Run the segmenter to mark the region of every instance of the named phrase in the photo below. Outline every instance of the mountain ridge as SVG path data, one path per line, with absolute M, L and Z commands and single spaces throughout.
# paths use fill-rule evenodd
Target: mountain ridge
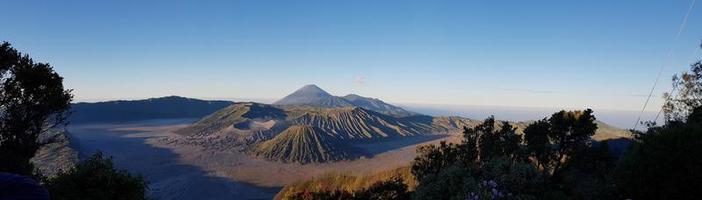
M 69 120 L 72 123 L 80 124 L 87 123 L 122 122 L 157 119 L 194 118 L 200 118 L 229 105 L 234 102 L 228 101 L 216 101 L 204 100 L 175 96 L 166 96 L 139 100 L 120 100 L 90 103 L 84 102 L 76 103 L 72 104 L 70 109 L 72 113 Z
M 288 106 L 316 107 L 321 108 L 332 108 L 355 107 L 360 107 L 389 115 L 401 117 L 413 116 L 420 114 L 408 111 L 402 108 L 382 101 L 381 99 L 365 97 L 355 94 L 349 94 L 345 96 L 335 96 L 330 94 L 316 85 L 312 84 L 308 84 L 281 99 L 273 103 L 273 105 Z

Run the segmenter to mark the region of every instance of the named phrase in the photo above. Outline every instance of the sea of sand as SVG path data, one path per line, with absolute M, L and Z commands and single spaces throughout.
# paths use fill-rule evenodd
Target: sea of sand
M 416 155 L 415 151 L 417 146 L 435 143 L 446 140 L 458 141 L 458 134 L 411 137 L 399 140 L 381 140 L 370 143 L 360 143 L 355 145 L 372 153 L 372 156 L 362 158 L 357 160 L 305 165 L 280 163 L 253 158 L 237 149 L 204 148 L 205 145 L 191 145 L 169 142 L 183 137 L 172 132 L 183 127 L 196 119 L 179 119 L 177 120 L 154 120 L 115 124 L 72 125 L 69 129 L 72 147 L 78 150 L 80 157 L 84 158 L 99 150 L 105 154 L 113 157 L 116 167 L 135 174 L 141 174 L 149 183 L 149 195 L 157 199 L 271 199 L 284 185 L 330 174 L 362 175 L 375 173 L 409 165 Z

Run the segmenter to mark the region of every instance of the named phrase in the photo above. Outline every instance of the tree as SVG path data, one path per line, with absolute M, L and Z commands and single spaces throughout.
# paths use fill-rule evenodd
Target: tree
M 472 151 L 473 155 L 465 155 L 466 152 L 472 152 L 470 151 L 463 151 L 465 153 L 460 153 L 462 149 L 470 149 L 469 147 L 456 145 L 457 144 L 447 143 L 443 141 L 437 146 L 431 145 L 421 146 L 417 148 L 417 152 L 418 156 L 414 159 L 411 169 L 412 173 L 420 183 L 428 176 L 437 174 L 444 169 L 456 164 L 459 163 L 463 166 L 467 166 L 469 162 L 459 162 L 461 157 L 475 157 L 475 151 Z
M 418 156 L 413 163 L 412 172 L 417 178 L 419 184 L 414 194 L 414 199 L 534 199 L 538 197 L 543 197 L 544 190 L 538 190 L 543 179 L 536 167 L 532 166 L 527 156 L 524 152 L 525 147 L 522 136 L 516 133 L 516 128 L 506 122 L 502 122 L 498 128 L 494 117 L 489 117 L 482 123 L 472 128 L 464 128 L 464 138 L 461 144 L 447 144 L 443 142 L 438 146 L 431 145 L 418 147 Z
M 528 126 L 524 132 L 528 149 L 532 156 L 536 159 L 538 167 L 542 168 L 545 174 L 557 174 L 567 159 L 574 156 L 591 145 L 591 138 L 597 129 L 596 119 L 591 109 L 587 109 L 583 111 L 562 111 L 555 113 L 548 119 L 541 120 Z
M 551 171 L 554 164 L 553 161 L 556 160 L 556 155 L 554 151 L 553 145 L 551 143 L 551 139 L 549 138 L 550 124 L 547 119 L 542 119 L 528 126 L 524 130 L 524 138 L 526 145 L 531 157 L 533 157 L 537 168 L 543 171 L 545 175 Z
M 698 61 L 692 64 L 691 63 L 689 72 L 684 72 L 680 75 L 674 75 L 672 79 L 672 86 L 678 90 L 678 95 L 674 96 L 670 93 L 664 93 L 663 97 L 665 101 L 663 108 L 663 112 L 665 117 L 665 121 L 668 122 L 684 121 L 691 112 L 696 108 L 702 106 L 702 61 Z
M 625 199 L 619 198 L 613 174 L 613 170 L 615 166 L 615 161 L 607 142 L 603 142 L 588 148 L 584 149 L 566 162 L 560 175 L 562 183 L 566 193 L 571 197 L 577 199 Z
M 480 168 L 467 168 L 456 165 L 450 166 L 446 168 L 437 174 L 428 176 L 416 189 L 414 193 L 413 199 L 421 200 L 426 199 L 449 199 L 453 200 L 476 199 L 536 199 L 543 193 L 541 189 L 543 180 L 538 172 L 533 166 L 528 163 L 522 162 L 515 162 L 509 159 L 501 158 L 496 158 L 485 162 Z
M 28 55 L 24 55 L 13 48 L 6 41 L 0 45 L 0 171 L 26 175 L 32 175 L 33 167 L 30 161 L 39 147 L 37 140 L 38 135 L 52 128 L 65 124 L 72 98 L 71 90 L 65 90 L 62 83 L 63 78 L 57 74 L 49 64 L 43 63 L 35 63 Z
M 702 184 L 702 138 L 702 63 L 698 61 L 690 65 L 690 70 L 679 75 L 673 76 L 673 87 L 678 90 L 678 95 L 674 96 L 668 92 L 664 94 L 665 103 L 662 110 L 665 115 L 665 122 L 661 127 L 651 123 L 646 131 L 634 131 L 636 136 L 618 164 L 615 171 L 616 183 L 625 198 L 640 199 L 698 199 L 702 194 L 702 190 L 699 189 Z
M 554 113 L 550 118 L 538 121 L 528 126 L 524 131 L 524 137 L 516 133 L 516 129 L 511 124 L 504 122 L 497 127 L 494 117 L 489 117 L 482 123 L 472 128 L 465 128 L 462 144 L 447 144 L 442 142 L 439 146 L 430 145 L 418 147 L 418 156 L 413 163 L 412 172 L 417 178 L 419 184 L 414 194 L 414 199 L 537 199 L 590 198 L 582 191 L 604 191 L 610 188 L 597 186 L 596 183 L 611 183 L 607 172 L 613 165 L 605 144 L 596 151 L 592 149 L 591 138 L 597 128 L 592 109 L 581 111 L 562 111 Z M 609 197 L 604 194 L 596 197 Z M 581 180 L 590 181 L 581 184 Z
M 472 149 L 472 143 L 477 143 L 478 151 L 480 155 L 480 161 L 488 161 L 494 158 L 504 157 L 510 159 L 517 160 L 522 158 L 521 149 L 522 137 L 516 133 L 516 128 L 507 122 L 502 122 L 499 129 L 495 128 L 496 123 L 494 117 L 489 117 L 482 123 L 473 128 L 466 128 L 464 132 L 464 139 L 463 144 Z
M 686 123 L 665 125 L 661 127 L 651 127 L 645 134 L 641 134 L 639 138 L 633 142 L 617 168 L 617 182 L 627 198 L 638 199 L 699 199 L 702 193 L 699 187 L 702 183 L 702 135 L 702 123 L 697 122 L 693 123 Z
M 104 157 L 101 152 L 98 152 L 88 159 L 79 163 L 73 168 L 67 172 L 61 172 L 56 176 L 45 181 L 48 190 L 53 199 L 62 200 L 89 200 L 94 199 L 117 200 L 129 200 L 146 199 L 145 195 L 148 188 L 147 184 L 141 176 L 134 176 L 125 171 L 116 170 L 113 165 L 112 159 Z

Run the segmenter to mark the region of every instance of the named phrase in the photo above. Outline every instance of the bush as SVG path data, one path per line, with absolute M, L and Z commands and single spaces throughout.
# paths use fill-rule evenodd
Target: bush
M 102 153 L 98 152 L 86 160 L 79 163 L 73 168 L 67 172 L 61 172 L 55 177 L 46 180 L 46 186 L 53 199 L 62 200 L 95 200 L 99 199 L 108 200 L 129 200 L 146 199 L 145 194 L 147 190 L 147 184 L 141 176 L 133 176 L 125 171 L 120 171 L 115 169 L 111 158 L 105 158 Z
M 627 198 L 640 199 L 698 199 L 702 194 L 700 187 L 702 183 L 702 141 L 702 125 L 698 123 L 692 123 L 678 124 L 675 123 L 661 127 L 652 128 L 631 145 L 617 169 L 617 182 Z

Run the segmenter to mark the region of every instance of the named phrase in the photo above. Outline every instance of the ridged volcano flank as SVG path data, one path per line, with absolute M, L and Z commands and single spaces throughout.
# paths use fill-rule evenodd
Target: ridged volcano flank
M 333 137 L 341 139 L 363 139 L 382 138 L 397 137 L 426 134 L 431 132 L 429 124 L 420 124 L 396 118 L 359 107 L 345 108 L 330 110 L 319 113 L 307 113 L 293 120 L 293 124 L 303 124 L 321 128 L 331 134 Z
M 290 127 L 272 139 L 259 144 L 251 151 L 253 155 L 266 159 L 276 161 L 300 163 L 303 164 L 352 159 L 357 158 L 359 151 L 352 147 L 342 143 L 338 140 L 328 135 L 323 131 L 318 128 L 306 125 L 295 125 Z
M 235 103 L 203 118 L 191 125 L 175 132 L 184 135 L 194 135 L 196 134 L 205 135 L 218 132 L 228 127 L 233 127 L 237 125 L 242 125 L 242 123 L 253 123 L 271 120 L 283 120 L 286 118 L 286 114 L 284 110 L 269 105 L 256 103 Z
M 418 114 L 408 111 L 400 107 L 389 104 L 379 99 L 375 98 L 370 98 L 361 96 L 354 94 L 350 94 L 343 97 L 341 97 L 350 103 L 355 106 L 360 107 L 382 113 L 388 115 L 399 117 L 403 117 L 414 116 L 418 115 Z
M 325 91 L 315 85 L 306 85 L 293 93 L 274 103 L 274 104 L 279 105 L 309 106 L 313 107 L 334 108 L 353 106 L 353 105 L 342 98 L 331 95 Z

